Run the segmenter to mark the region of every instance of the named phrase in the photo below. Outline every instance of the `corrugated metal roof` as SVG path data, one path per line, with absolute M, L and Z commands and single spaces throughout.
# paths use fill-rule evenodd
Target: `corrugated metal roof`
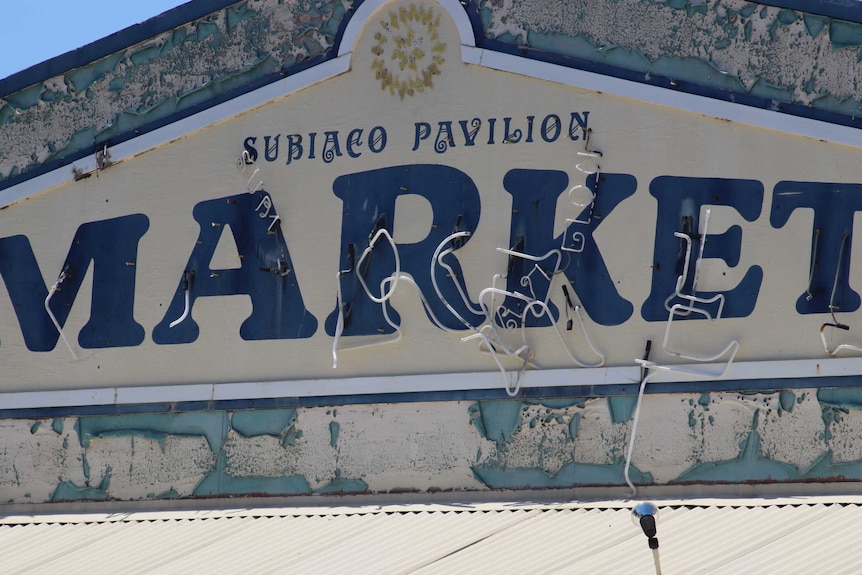
M 654 573 L 653 560 L 644 535 L 632 522 L 629 503 L 524 505 L 516 504 L 385 506 L 354 508 L 300 508 L 34 517 L 5 517 L 0 528 L 0 571 L 4 573 L 192 573 L 414 573 L 418 574 L 499 573 L 538 574 L 567 573 Z M 862 569 L 862 545 L 857 544 L 862 518 L 861 503 L 794 501 L 790 503 L 714 502 L 660 504 L 658 532 L 663 574 L 732 573 L 855 573 Z

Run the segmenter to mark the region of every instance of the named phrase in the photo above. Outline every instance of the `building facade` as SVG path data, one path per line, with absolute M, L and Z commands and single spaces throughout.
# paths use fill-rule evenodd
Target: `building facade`
M 0 81 L 0 286 L 0 500 L 7 503 L 450 491 L 479 497 L 494 490 L 600 489 L 623 496 L 643 485 L 679 494 L 721 488 L 739 492 L 855 490 L 862 479 L 862 337 L 858 337 L 860 266 L 854 250 L 855 208 L 862 210 L 858 81 L 862 12 L 839 4 L 714 2 L 464 2 L 424 0 L 369 0 L 359 3 L 252 0 L 219 4 L 192 2 L 140 25 Z

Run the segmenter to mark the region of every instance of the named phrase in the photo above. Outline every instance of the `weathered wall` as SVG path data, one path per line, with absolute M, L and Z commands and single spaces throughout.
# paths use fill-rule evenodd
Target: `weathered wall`
M 622 472 L 635 402 L 633 396 L 532 401 L 510 400 L 363 405 L 307 408 L 69 417 L 39 420 L 7 419 L 0 421 L 0 501 L 7 503 L 32 503 L 67 500 L 136 500 L 261 494 L 273 496 L 319 493 L 374 493 L 451 491 L 479 492 L 491 489 L 564 488 L 583 486 L 619 486 L 620 497 L 627 493 Z M 685 483 L 784 482 L 862 480 L 862 442 L 857 440 L 862 419 L 862 388 L 836 390 L 803 390 L 745 394 L 737 393 L 646 395 L 642 407 L 631 475 L 636 484 L 664 485 Z
M 635 80 L 648 81 L 652 74 L 667 77 L 696 92 L 706 89 L 765 98 L 778 110 L 786 104 L 798 104 L 847 117 L 853 123 L 862 103 L 858 95 L 862 24 L 781 8 L 733 0 L 703 1 L 587 0 L 482 0 L 477 6 L 486 38 L 476 38 L 479 45 L 488 40 L 490 49 L 521 48 L 522 56 L 556 60 L 571 66 L 606 65 Z M 305 62 L 332 54 L 340 26 L 352 7 L 347 1 L 247 0 L 56 76 L 0 96 L 0 188 L 20 180 L 21 174 L 42 167 L 59 167 L 78 154 L 92 154 L 97 147 L 158 126 L 160 121 L 220 102 L 227 93 L 244 91 L 302 68 Z M 471 4 L 465 8 L 472 14 L 477 8 Z
M 547 0 L 539 3 L 517 0 L 483 0 L 480 5 L 486 35 L 503 43 L 614 66 L 645 75 L 659 75 L 740 94 L 750 94 L 775 100 L 776 108 L 782 103 L 795 103 L 850 115 L 856 114 L 862 105 L 859 95 L 860 68 L 858 62 L 862 40 L 862 25 L 804 12 L 736 0 L 671 0 L 664 2 L 649 0 L 620 0 L 596 2 L 585 0 Z
M 316 407 L 145 413 L 149 408 L 125 405 L 123 415 L 72 415 L 46 419 L 0 419 L 0 501 L 11 503 L 110 499 L 129 500 L 223 496 L 454 490 L 468 492 L 502 489 L 618 486 L 624 495 L 623 467 L 635 408 L 635 397 L 575 397 L 549 400 L 431 401 L 426 395 L 421 402 L 329 406 L 320 398 Z M 7 95 L 0 103 L 0 185 L 124 134 L 147 129 L 301 67 L 303 61 L 332 53 L 346 4 L 248 0 L 169 31 L 143 43 Z M 526 56 L 609 65 L 644 77 L 656 74 L 726 91 L 815 107 L 849 117 L 856 113 L 858 25 L 783 9 L 726 1 L 698 5 L 609 0 L 596 3 L 484 2 L 479 8 L 490 47 L 527 47 Z M 633 479 L 640 484 L 791 482 L 838 480 L 862 481 L 862 442 L 858 442 L 862 389 L 654 394 L 645 397 L 633 459 Z M 53 213 L 62 214 L 71 230 L 73 216 L 110 217 L 149 210 L 155 194 L 134 193 L 136 185 L 172 191 L 179 175 L 195 177 L 161 150 L 72 188 Z M 210 134 L 229 133 L 204 144 L 214 163 L 197 162 L 211 179 L 186 186 L 182 209 L 162 208 L 193 245 L 196 230 L 189 216 L 193 203 L 235 193 L 246 180 L 233 174 L 237 148 L 247 134 L 265 134 L 274 121 L 251 114 L 246 128 L 221 125 Z M 30 390 L 40 369 L 46 390 L 78 378 L 92 384 L 117 385 L 116 375 L 98 377 L 84 370 L 161 374 L 162 383 L 205 379 L 199 372 L 178 379 L 172 367 L 189 364 L 183 347 L 165 361 L 140 360 L 147 369 L 138 369 L 117 351 L 72 369 L 48 369 L 26 355 L 13 367 Z M 291 197 L 277 186 L 300 183 L 314 170 L 289 178 L 260 162 L 274 193 L 292 201 L 285 227 L 318 226 L 303 214 L 330 203 L 336 216 L 342 207 L 333 197 Z M 787 284 L 790 253 L 785 235 L 771 240 L 751 235 L 779 269 L 767 291 L 791 290 L 778 312 L 790 306 L 804 286 Z M 732 163 L 711 148 L 682 165 L 746 166 L 756 176 L 762 162 L 734 146 Z M 816 169 L 828 170 L 834 161 L 850 179 L 855 168 L 845 155 L 798 140 L 791 144 L 808 158 L 829 158 Z M 295 375 L 300 362 L 329 361 L 331 340 L 325 339 L 316 357 L 273 347 L 272 354 Z M 628 283 L 648 287 L 649 245 L 641 244 L 641 268 L 626 265 Z M 729 124 L 722 136 L 755 147 L 769 137 Z M 333 306 L 333 294 L 323 280 L 310 284 L 322 318 Z M 250 377 L 255 352 L 231 348 L 247 365 L 221 354 L 218 359 Z M 45 269 L 60 270 L 63 256 L 47 233 L 33 235 L 52 257 Z M 152 252 L 183 260 L 160 271 L 176 282 L 186 255 L 162 244 Z M 385 92 L 368 65 L 360 69 L 369 103 Z M 163 292 L 141 289 L 156 316 L 176 283 L 166 283 Z M 620 154 L 604 158 L 652 176 L 634 151 Z M 774 162 L 792 178 L 810 177 L 807 167 L 785 156 Z M 7 216 L 9 235 L 47 194 Z M 331 280 L 338 268 L 336 247 L 329 261 L 307 267 Z M 805 344 L 820 353 L 816 317 L 807 319 Z M 338 238 L 334 229 L 316 229 L 315 251 Z M 450 155 L 446 161 L 476 169 L 494 162 Z M 665 147 L 674 134 L 655 129 L 642 115 L 640 133 L 658 134 Z M 303 118 L 326 101 L 307 94 L 308 105 L 290 111 Z M 624 152 L 632 139 L 621 129 L 609 131 Z M 625 349 L 625 362 L 643 349 L 643 337 Z M 344 104 L 340 123 L 350 125 L 351 114 L 367 114 Z M 156 278 L 140 259 L 141 288 Z M 439 85 L 458 76 L 453 56 Z M 203 348 L 228 341 L 213 329 Z M 605 117 L 611 125 L 622 116 L 608 103 Z M 503 116 L 524 98 L 512 98 L 494 117 Z M 210 361 L 221 382 L 229 369 Z M 170 149 L 181 151 L 194 144 L 191 137 Z M 174 241 L 166 233 L 152 233 L 153 241 Z M 793 247 L 807 248 L 808 237 L 798 236 Z M 260 381 L 278 378 L 279 373 L 261 372 Z M 486 189 L 499 191 L 498 173 Z M 809 269 L 803 263 L 797 271 L 804 281 Z M 381 105 L 395 110 L 396 95 Z M 354 97 L 350 90 L 337 90 L 339 98 Z M 760 230 L 773 232 L 763 215 Z M 761 308 L 764 319 L 781 315 Z M 632 218 L 651 211 L 632 208 Z M 545 147 L 542 162 L 555 159 Z M 482 152 L 499 161 L 496 149 Z M 768 190 L 779 176 L 768 175 Z M 616 344 L 629 335 L 613 335 Z M 9 382 L 10 363 L 2 375 Z
M 94 151 L 97 144 L 111 141 L 121 135 L 150 127 L 169 117 L 217 102 L 232 91 L 245 90 L 326 52 L 331 48 L 346 7 L 342 1 L 278 0 L 250 0 L 236 4 L 75 69 L 4 96 L 0 94 L 0 183 L 32 168 L 72 155 L 80 150 Z

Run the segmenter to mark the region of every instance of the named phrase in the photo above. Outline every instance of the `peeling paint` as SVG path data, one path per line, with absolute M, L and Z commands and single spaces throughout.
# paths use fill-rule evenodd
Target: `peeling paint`
M 716 462 L 707 462 L 696 465 L 679 476 L 677 480 L 683 482 L 736 482 L 742 477 L 747 477 L 746 481 L 785 481 L 799 478 L 799 474 L 795 467 L 786 463 L 771 460 L 762 456 L 760 435 L 756 431 L 752 431 L 743 443 L 738 457 L 731 460 Z
M 637 403 L 637 395 L 629 396 L 616 396 L 608 398 L 608 405 L 611 416 L 612 423 L 623 423 L 631 419 Z
M 75 426 L 81 446 L 87 448 L 92 438 L 98 437 L 139 436 L 157 440 L 161 446 L 168 435 L 179 436 L 204 436 L 213 452 L 219 452 L 227 435 L 228 423 L 227 412 L 194 412 L 196 413 L 156 414 L 80 417 Z
M 521 421 L 522 402 L 515 400 L 496 400 L 494 401 L 482 401 L 470 407 L 471 419 L 482 436 L 501 445 L 509 442 L 512 436 L 517 430 Z
M 490 488 L 499 489 L 530 489 L 563 488 L 575 486 L 604 485 L 617 485 L 624 484 L 624 472 L 622 463 L 607 465 L 583 464 L 572 462 L 561 468 L 558 472 L 553 474 L 541 469 L 531 468 L 512 468 L 504 469 L 473 467 L 473 471 L 477 478 Z M 633 467 L 629 473 L 634 483 L 643 485 L 653 483 L 652 476 L 648 473 L 643 473 Z
M 803 473 L 803 477 L 807 479 L 819 479 L 842 480 L 854 479 L 862 477 L 862 461 L 842 462 L 838 462 L 834 461 L 834 453 L 830 450 L 825 453 L 808 469 Z
M 809 13 L 733 0 L 705 2 L 634 0 L 556 0 L 542 4 L 502 0 L 481 0 L 477 8 L 487 39 L 602 64 L 649 75 L 660 75 L 730 92 L 810 106 L 848 116 L 856 115 L 862 103 L 855 88 L 859 78 L 857 47 L 862 46 L 862 25 Z M 3 97 L 0 112 L 0 183 L 40 166 L 92 149 L 95 145 L 207 103 L 232 90 L 290 71 L 296 65 L 330 50 L 350 4 L 343 0 L 258 1 L 233 5 L 104 58 Z
M 330 441 L 330 446 L 334 447 L 337 445 L 340 428 L 340 424 L 334 420 L 329 423 Z
M 109 498 L 107 491 L 110 484 L 110 479 L 111 469 L 108 467 L 106 473 L 97 487 L 84 486 L 84 487 L 76 485 L 70 481 L 61 482 L 51 495 L 50 501 L 104 500 Z
M 214 496 L 259 494 L 272 495 L 311 494 L 311 489 L 307 480 L 301 476 L 271 477 L 233 477 L 225 472 L 225 454 L 220 452 L 213 470 L 195 487 L 192 494 L 196 496 L 210 497 Z
M 781 409 L 788 412 L 792 412 L 795 405 L 796 400 L 796 396 L 792 391 L 784 390 L 779 393 L 779 401 Z
M 555 1 L 540 4 L 503 0 L 484 0 L 479 4 L 486 36 L 506 44 L 524 45 L 547 52 L 615 66 L 647 75 L 656 74 L 705 86 L 768 98 L 776 89 L 782 101 L 809 105 L 817 98 L 827 94 L 837 101 L 851 100 L 859 106 L 859 98 L 854 88 L 860 73 L 856 65 L 856 55 L 839 48 L 859 46 L 862 41 L 861 25 L 788 9 L 753 4 L 737 0 L 721 0 L 694 6 L 682 1 L 665 3 L 648 0 Z M 800 79 L 799 70 L 810 70 L 818 87 L 817 93 L 805 89 L 807 79 Z M 846 114 L 846 107 L 825 109 Z
M 245 437 L 253 437 L 263 435 L 269 435 L 274 437 L 283 438 L 293 429 L 296 421 L 296 411 L 292 409 L 283 409 L 279 410 L 251 410 L 234 412 L 231 417 L 230 424 L 232 429 Z
M 322 487 L 315 489 L 313 493 L 328 494 L 345 494 L 366 492 L 368 489 L 368 485 L 360 479 L 352 479 L 336 478 L 331 481 Z
M 0 103 L 0 183 L 45 163 L 81 151 L 90 151 L 99 142 L 135 130 L 208 101 L 231 90 L 288 70 L 297 63 L 325 52 L 332 47 L 337 29 L 345 14 L 346 4 L 341 0 L 295 0 L 286 3 L 275 0 L 260 1 L 235 5 L 88 64 L 3 97 Z M 87 138 L 75 137 L 86 132 Z
M 361 405 L 344 407 L 195 412 L 0 421 L 0 500 L 16 502 L 165 499 L 254 495 L 283 496 L 304 494 L 377 493 L 404 491 L 571 488 L 590 485 L 623 486 L 623 461 L 632 425 L 625 403 L 616 417 L 608 397 L 556 399 Z M 646 395 L 633 454 L 633 479 L 640 484 L 862 481 L 862 446 L 857 438 L 862 419 L 862 389 L 850 388 L 811 392 L 800 390 Z

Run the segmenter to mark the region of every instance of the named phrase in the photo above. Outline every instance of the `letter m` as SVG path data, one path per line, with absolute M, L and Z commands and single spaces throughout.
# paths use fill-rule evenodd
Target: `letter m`
M 93 262 L 93 281 L 90 320 L 79 332 L 78 341 L 82 348 L 101 348 L 139 345 L 144 339 L 144 329 L 133 318 L 137 246 L 140 239 L 146 232 L 149 225 L 148 218 L 140 213 L 117 218 L 83 224 L 78 228 L 64 263 L 58 273 L 65 273 L 64 280 L 58 285 L 48 304 L 60 327 L 65 324 L 89 266 Z M 19 322 L 26 347 L 32 351 L 50 351 L 57 345 L 59 334 L 46 310 L 45 301 L 48 296 L 48 290 L 28 239 L 22 235 L 0 238 L 0 272 Z

